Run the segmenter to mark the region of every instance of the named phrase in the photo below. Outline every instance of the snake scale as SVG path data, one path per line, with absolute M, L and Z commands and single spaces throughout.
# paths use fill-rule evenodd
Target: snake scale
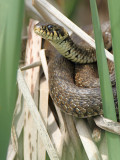
M 57 49 L 60 54 L 58 54 L 50 61 L 49 66 L 49 82 L 50 94 L 54 102 L 57 106 L 61 108 L 61 110 L 67 113 L 76 117 L 83 118 L 99 115 L 103 114 L 101 96 L 99 82 L 99 77 L 98 79 L 95 83 L 96 85 L 88 88 L 88 87 L 82 88 L 84 87 L 79 87 L 75 85 L 74 74 L 74 64 L 79 64 L 81 65 L 86 64 L 90 64 L 94 62 L 96 62 L 96 53 L 95 49 L 89 46 L 87 46 L 81 43 L 79 46 L 73 42 L 73 41 L 66 30 L 62 27 L 57 24 L 41 24 L 40 22 L 34 26 L 34 30 L 36 34 L 40 35 L 43 38 L 47 40 Z M 112 72 L 110 76 L 113 86 L 113 91 L 115 102 L 117 98 L 115 84 L 114 72 Z M 93 83 L 94 85 L 94 81 L 93 79 Z

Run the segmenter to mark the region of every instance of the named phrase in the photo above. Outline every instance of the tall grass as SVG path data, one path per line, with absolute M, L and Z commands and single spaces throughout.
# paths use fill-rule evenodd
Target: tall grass
M 96 4 L 96 1 L 94 0 L 90 0 L 91 10 L 92 14 L 92 18 L 94 30 L 95 35 L 96 49 L 97 60 L 99 75 L 100 79 L 101 91 L 103 106 L 104 116 L 111 119 L 116 121 L 116 117 L 115 113 L 114 102 L 111 85 L 109 75 L 107 63 L 104 50 L 104 46 L 101 32 L 98 15 Z M 109 160 L 118 160 L 120 159 L 119 152 L 120 143 L 120 139 L 118 135 L 115 135 L 111 133 L 106 132 L 107 143 L 108 147 L 108 152 Z
M 115 1 L 109 0 L 108 1 L 109 13 L 110 17 L 111 27 L 112 39 L 112 43 L 114 56 L 115 68 L 116 79 L 117 95 L 118 98 L 119 112 L 120 115 L 120 1 L 118 0 L 113 0 Z
M 23 17 L 23 7 L 24 1 L 22 0 L 3 0 L 5 1 L 0 0 L 0 160 L 5 160 L 6 158 L 7 151 L 10 135 L 11 125 L 14 108 L 15 106 L 17 89 L 16 78 L 18 63 L 20 55 L 21 34 L 22 25 Z

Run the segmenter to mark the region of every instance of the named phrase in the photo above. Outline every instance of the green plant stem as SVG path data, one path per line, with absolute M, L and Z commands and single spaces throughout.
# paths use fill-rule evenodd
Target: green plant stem
M 115 67 L 116 81 L 117 95 L 118 100 L 119 112 L 120 115 L 120 1 L 118 0 L 108 0 L 108 5 L 110 18 L 111 26 L 112 42 L 114 57 Z
M 23 11 L 24 1 L 22 0 L 3 0 L 5 1 L 0 0 L 0 32 L 1 30 L 0 37 L 0 128 L 0 160 L 6 160 L 7 151 L 9 142 L 11 127 L 13 113 L 16 101 L 16 90 L 17 92 L 16 78 L 18 63 L 20 56 L 21 35 L 23 17 L 24 9 Z
M 116 121 L 116 117 L 114 105 L 114 101 L 112 91 L 109 75 L 107 63 L 105 55 L 103 41 L 100 27 L 98 15 L 97 9 L 96 2 L 95 0 L 90 0 L 91 10 L 92 14 L 92 18 L 94 30 L 95 36 L 96 48 L 96 52 L 98 68 L 100 80 L 101 91 L 103 106 L 104 116 L 111 119 Z M 119 136 L 111 133 L 106 132 L 107 143 L 108 149 L 108 154 L 109 160 L 119 160 L 120 158 L 119 154 L 120 140 Z

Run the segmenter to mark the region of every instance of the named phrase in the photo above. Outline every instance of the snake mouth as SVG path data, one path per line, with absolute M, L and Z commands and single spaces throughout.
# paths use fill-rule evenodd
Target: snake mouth
M 35 25 L 34 28 L 34 32 L 37 34 L 41 33 L 40 32 L 40 28 Z
M 46 28 L 41 25 L 40 23 L 35 24 L 35 26 L 34 26 L 34 31 L 37 34 L 41 36 L 44 36 L 44 34 L 46 34 Z M 44 32 L 45 32 L 45 33 Z M 44 33 L 44 34 L 43 34 Z

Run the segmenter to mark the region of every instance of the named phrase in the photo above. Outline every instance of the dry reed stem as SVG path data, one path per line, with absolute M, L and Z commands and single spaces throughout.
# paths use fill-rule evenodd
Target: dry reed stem
M 76 127 L 79 135 L 82 142 L 87 155 L 89 160 L 102 160 L 102 159 L 97 147 L 93 141 L 91 136 L 91 132 L 88 126 L 83 119 L 80 119 L 76 121 Z
M 59 158 L 53 145 L 50 139 L 45 126 L 41 116 L 38 111 L 37 108 L 37 106 L 35 104 L 27 86 L 23 76 L 19 68 L 18 73 L 18 77 L 17 77 L 19 88 L 21 91 L 25 99 L 27 104 L 28 104 L 28 108 L 30 112 L 35 123 L 35 125 L 41 138 L 44 145 L 48 153 L 49 157 L 53 160 L 59 160 Z
M 22 131 L 24 124 L 24 111 L 22 103 L 22 95 L 20 91 L 19 93 L 15 109 L 14 113 L 13 118 L 12 126 L 14 126 L 15 132 L 15 136 L 17 136 L 17 140 L 18 139 Z M 17 152 L 17 151 L 14 147 L 12 142 L 10 139 L 10 143 L 8 149 L 7 160 L 12 160 L 14 159 Z M 14 135 L 13 136 L 13 141 L 15 140 L 16 141 L 16 137 L 14 140 Z M 13 134 L 12 132 L 11 134 Z M 16 143 L 18 142 L 14 142 Z
M 109 132 L 120 135 L 120 123 L 112 121 L 112 120 L 105 118 L 102 116 L 98 116 L 94 118 L 94 120 L 97 126 Z

